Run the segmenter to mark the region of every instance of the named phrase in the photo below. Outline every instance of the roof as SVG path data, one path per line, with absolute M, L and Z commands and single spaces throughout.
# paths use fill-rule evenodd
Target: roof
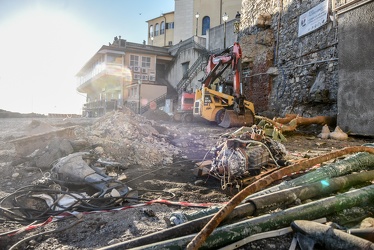
M 127 42 L 127 41 L 123 39 L 119 39 L 115 44 L 103 45 L 85 64 L 79 71 L 76 76 L 84 75 L 87 69 L 91 68 L 91 65 L 99 59 L 103 53 L 114 52 L 112 53 L 124 54 L 127 52 L 131 52 L 135 53 L 155 55 L 167 57 L 172 57 L 172 55 L 168 52 L 168 48 L 149 45 L 135 43 L 131 42 Z
M 146 22 L 151 22 L 149 21 L 155 20 L 168 14 L 173 14 L 174 12 L 175 11 L 170 11 L 172 12 L 163 13 L 161 16 L 147 20 Z

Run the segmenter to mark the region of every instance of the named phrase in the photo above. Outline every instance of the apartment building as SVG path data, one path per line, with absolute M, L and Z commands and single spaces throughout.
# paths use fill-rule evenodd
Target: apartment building
M 83 116 L 96 117 L 101 116 L 107 112 L 114 110 L 119 109 L 125 105 L 129 107 L 134 111 L 138 113 L 143 109 L 162 101 L 161 99 L 166 97 L 168 83 L 164 79 L 164 69 L 172 59 L 166 48 L 128 42 L 120 37 L 115 37 L 112 43 L 102 46 L 81 69 L 77 74 L 78 84 L 77 91 L 87 95 L 83 110 Z
M 170 46 L 175 45 L 192 37 L 193 36 L 199 36 L 206 37 L 209 29 L 221 25 L 225 22 L 235 19 L 235 17 L 241 9 L 241 0 L 211 0 L 207 1 L 201 0 L 175 0 L 175 11 L 163 14 L 159 17 L 147 21 L 148 25 L 148 44 L 156 46 Z
M 83 110 L 83 115 L 93 117 L 101 116 L 107 112 L 120 108 L 125 105 L 137 113 L 142 113 L 151 105 L 164 106 L 168 94 L 168 101 L 177 99 L 178 89 L 189 87 L 196 83 L 204 74 L 198 70 L 203 66 L 207 51 L 213 49 L 206 41 L 210 29 L 216 26 L 220 26 L 222 31 L 223 22 L 231 23 L 241 6 L 241 0 L 212 0 L 208 1 L 196 0 L 175 0 L 175 11 L 166 13 L 147 21 L 148 25 L 148 36 L 147 43 L 140 44 L 128 42 L 120 37 L 115 37 L 112 43 L 102 46 L 82 68 L 76 76 L 78 80 L 77 91 L 87 95 Z M 223 32 L 216 36 L 222 41 Z M 222 48 L 222 44 L 217 44 L 215 49 Z
M 147 21 L 148 25 L 148 44 L 156 46 L 165 47 L 169 47 L 173 45 L 175 43 L 173 42 L 174 36 L 174 12 L 167 12 L 169 13 L 165 13 L 160 16 Z

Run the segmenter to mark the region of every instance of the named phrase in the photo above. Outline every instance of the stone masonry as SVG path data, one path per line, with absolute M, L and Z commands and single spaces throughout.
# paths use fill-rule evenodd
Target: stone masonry
M 335 116 L 337 111 L 338 68 L 337 33 L 337 25 L 331 19 L 322 27 L 298 38 L 298 17 L 323 1 L 318 0 L 296 1 L 243 0 L 242 5 L 239 40 L 243 51 L 243 65 L 245 74 L 243 80 L 246 97 L 255 104 L 256 112 L 266 111 L 273 115 L 282 116 L 287 113 L 295 113 L 307 117 L 322 115 Z M 269 75 L 267 70 L 276 68 L 275 73 Z

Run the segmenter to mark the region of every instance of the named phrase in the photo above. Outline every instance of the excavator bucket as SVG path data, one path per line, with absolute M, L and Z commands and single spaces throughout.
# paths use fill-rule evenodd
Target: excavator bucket
M 249 110 L 246 110 L 244 115 L 238 115 L 235 111 L 231 110 L 226 110 L 223 118 L 221 123 L 219 124 L 218 125 L 225 128 L 233 127 L 252 126 L 254 123 L 254 117 L 253 113 Z

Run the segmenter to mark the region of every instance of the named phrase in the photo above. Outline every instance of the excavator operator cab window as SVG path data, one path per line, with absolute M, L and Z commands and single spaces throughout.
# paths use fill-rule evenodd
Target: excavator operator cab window
M 194 98 L 184 98 L 184 103 L 187 104 L 193 104 L 194 102 Z

